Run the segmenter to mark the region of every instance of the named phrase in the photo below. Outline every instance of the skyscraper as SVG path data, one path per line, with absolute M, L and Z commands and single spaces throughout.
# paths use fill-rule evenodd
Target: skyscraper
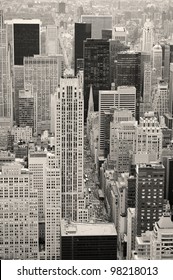
M 157 161 L 161 159 L 162 147 L 162 137 L 163 137 L 161 128 L 159 122 L 158 122 L 156 117 L 154 117 L 154 114 L 150 116 L 144 116 L 144 118 L 140 118 L 140 122 L 138 126 L 137 128 L 136 126 L 136 155 L 141 155 L 141 160 L 144 160 L 142 163 L 145 163 L 145 159 L 144 155 L 148 154 L 150 158 L 151 161 Z
M 32 131 L 34 131 L 34 99 L 33 95 L 32 88 L 33 87 L 29 86 L 23 90 L 20 90 L 19 93 L 19 126 L 23 127 L 28 126 L 32 127 Z
M 154 223 L 157 222 L 162 215 L 163 210 L 164 190 L 164 183 L 165 169 L 163 165 L 154 163 L 152 164 L 141 164 L 137 165 L 136 170 L 136 235 L 139 236 L 147 230 L 153 230 Z
M 107 112 L 108 114 L 113 106 L 115 109 L 119 109 L 119 114 L 117 111 L 117 114 L 120 118 L 122 121 L 132 120 L 132 114 L 136 115 L 135 114 L 136 105 L 136 90 L 134 87 L 130 87 L 122 86 L 123 87 L 118 87 L 117 91 L 113 90 L 107 91 L 99 91 L 100 98 L 99 101 L 99 156 L 104 156 L 105 152 L 105 127 L 108 126 L 108 130 L 110 128 L 109 123 L 107 124 L 105 120 L 105 116 Z M 129 110 L 128 112 L 126 111 Z
M 23 61 L 24 57 L 27 57 L 36 55 L 40 54 L 41 45 L 40 44 L 40 28 L 41 24 L 40 20 L 32 19 L 34 20 L 29 20 L 17 19 L 19 20 L 15 20 L 9 21 L 7 23 L 8 25 L 12 25 L 13 33 L 13 51 L 14 65 L 23 65 L 24 63 Z
M 84 58 L 83 51 L 84 47 L 83 44 L 84 42 L 87 38 L 91 38 L 91 24 L 87 23 L 75 23 L 75 28 L 74 41 L 75 39 L 74 46 L 74 53 L 75 71 L 75 75 L 77 74 L 77 70 L 79 65 L 78 65 L 81 60 L 82 59 Z
M 151 53 L 154 41 L 154 26 L 152 22 L 148 19 L 147 19 L 144 25 L 142 39 L 142 51 L 144 52 Z
M 157 86 L 153 95 L 153 111 L 157 113 L 159 117 L 162 116 L 163 116 L 168 113 L 168 84 L 162 80 L 160 81 L 159 81 Z
M 101 39 L 102 37 L 102 30 L 111 29 L 112 29 L 112 16 L 108 15 L 82 15 L 81 18 L 81 22 L 83 23 L 87 23 L 91 24 L 91 38 L 94 39 Z
M 109 90 L 110 88 L 110 77 L 109 54 L 109 42 L 105 40 L 99 40 L 87 39 L 84 43 L 84 120 L 86 121 L 88 109 L 88 104 L 90 88 L 90 84 L 94 85 L 93 86 L 93 91 L 94 107 L 95 111 L 98 111 L 99 103 L 99 90 Z
M 60 86 L 57 90 L 56 115 L 55 148 L 55 153 L 56 157 L 60 162 L 60 168 L 61 172 L 60 176 L 60 180 L 62 211 L 62 218 L 77 220 L 77 201 L 80 196 L 83 192 L 83 135 L 84 131 L 83 120 L 83 93 L 79 83 L 79 79 L 70 77 L 60 78 Z
M 12 112 L 12 82 L 11 78 L 10 59 L 10 50 L 8 46 L 7 33 L 7 29 L 5 24 L 4 26 L 3 11 L 0 10 L 0 117 L 3 118 L 9 118 L 13 119 Z
M 117 85 L 120 86 L 134 86 L 136 89 L 136 119 L 139 120 L 140 98 L 141 99 L 141 52 L 127 51 L 125 52 L 120 52 L 118 53 L 117 62 Z
M 46 27 L 46 54 L 49 55 L 55 55 L 60 54 L 60 48 L 59 37 L 59 33 L 58 26 L 54 25 L 49 25 L 47 26 Z
M 151 102 L 151 64 L 149 63 L 144 63 L 144 76 L 143 93 L 143 111 L 144 113 L 150 111 L 152 107 Z
M 22 169 L 22 165 L 15 163 L 7 163 L 2 166 L 2 170 L 0 173 L 0 183 L 1 187 L 0 194 L 0 207 L 1 211 L 0 216 L 0 229 L 1 233 L 0 254 L 0 258 L 5 260 L 10 259 L 10 260 L 14 259 L 23 260 L 29 259 L 36 260 L 38 257 L 38 204 L 37 191 L 33 190 L 32 179 L 32 174 L 26 169 Z
M 162 49 L 160 45 L 158 44 L 157 44 L 153 47 L 152 52 L 152 68 L 155 70 L 156 78 L 158 78 L 162 79 Z
M 173 118 L 173 63 L 170 63 L 170 73 L 169 88 L 169 112 Z
M 56 88 L 60 82 L 60 78 L 63 74 L 64 66 L 63 59 L 63 55 L 58 55 L 54 56 L 43 56 L 25 57 L 24 60 L 25 86 L 28 83 L 32 85 L 34 97 L 34 103 L 35 107 L 34 109 L 35 113 L 34 126 L 34 132 L 41 133 L 41 131 L 48 130 L 50 131 L 51 109 L 51 95 L 54 94 Z

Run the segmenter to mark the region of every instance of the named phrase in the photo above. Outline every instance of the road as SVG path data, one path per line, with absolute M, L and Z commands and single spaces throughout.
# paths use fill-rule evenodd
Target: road
M 89 143 L 86 132 L 86 128 L 85 127 L 84 140 L 84 177 L 87 175 L 88 180 L 85 182 L 85 186 L 88 190 L 90 188 L 91 191 L 89 195 L 90 197 L 90 204 L 91 202 L 94 209 L 94 211 L 96 220 L 105 222 L 109 220 L 105 207 L 104 202 L 99 200 L 98 191 L 99 188 L 97 184 L 96 183 L 98 180 L 95 168 L 95 166 L 93 158 L 92 158 L 89 146 Z

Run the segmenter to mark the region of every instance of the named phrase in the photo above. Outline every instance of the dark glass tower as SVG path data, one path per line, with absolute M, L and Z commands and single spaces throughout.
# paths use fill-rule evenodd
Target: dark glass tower
M 23 59 L 24 57 L 28 57 L 36 55 L 40 53 L 40 24 L 24 23 L 14 23 L 14 65 L 23 65 Z
M 77 74 L 77 70 L 79 65 L 78 65 L 81 61 L 82 58 L 83 60 L 83 43 L 87 38 L 91 38 L 91 24 L 85 23 L 75 23 L 75 36 L 74 51 L 75 69 L 75 75 Z
M 88 109 L 88 104 L 90 88 L 90 84 L 92 84 L 93 88 L 93 92 L 94 108 L 95 111 L 98 111 L 99 105 L 99 90 L 109 90 L 110 88 L 110 74 L 109 51 L 109 41 L 101 39 L 87 39 L 84 43 L 84 121 L 86 121 Z
M 117 61 L 117 86 L 134 86 L 136 89 L 136 119 L 139 120 L 139 113 L 141 94 L 141 54 L 140 52 L 128 51 L 124 51 L 119 53 L 118 52 Z

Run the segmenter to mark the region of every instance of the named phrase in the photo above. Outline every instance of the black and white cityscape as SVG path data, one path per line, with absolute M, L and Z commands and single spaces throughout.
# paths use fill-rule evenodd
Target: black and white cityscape
M 169 0 L 37 0 L 0 0 L 0 260 L 173 260 L 173 1 Z

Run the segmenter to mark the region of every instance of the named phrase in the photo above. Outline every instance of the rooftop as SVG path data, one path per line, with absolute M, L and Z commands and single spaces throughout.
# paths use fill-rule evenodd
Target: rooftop
M 72 222 L 68 223 L 67 221 L 63 220 L 61 223 L 61 236 L 65 236 L 69 235 L 74 236 L 74 235 L 79 236 L 98 236 L 96 235 L 102 236 L 113 235 L 113 236 L 117 235 L 117 233 L 115 227 L 113 223 L 76 223 Z
M 170 215 L 166 214 L 168 215 L 163 215 L 158 222 L 158 225 L 160 229 L 173 229 L 173 221 L 172 223 Z

